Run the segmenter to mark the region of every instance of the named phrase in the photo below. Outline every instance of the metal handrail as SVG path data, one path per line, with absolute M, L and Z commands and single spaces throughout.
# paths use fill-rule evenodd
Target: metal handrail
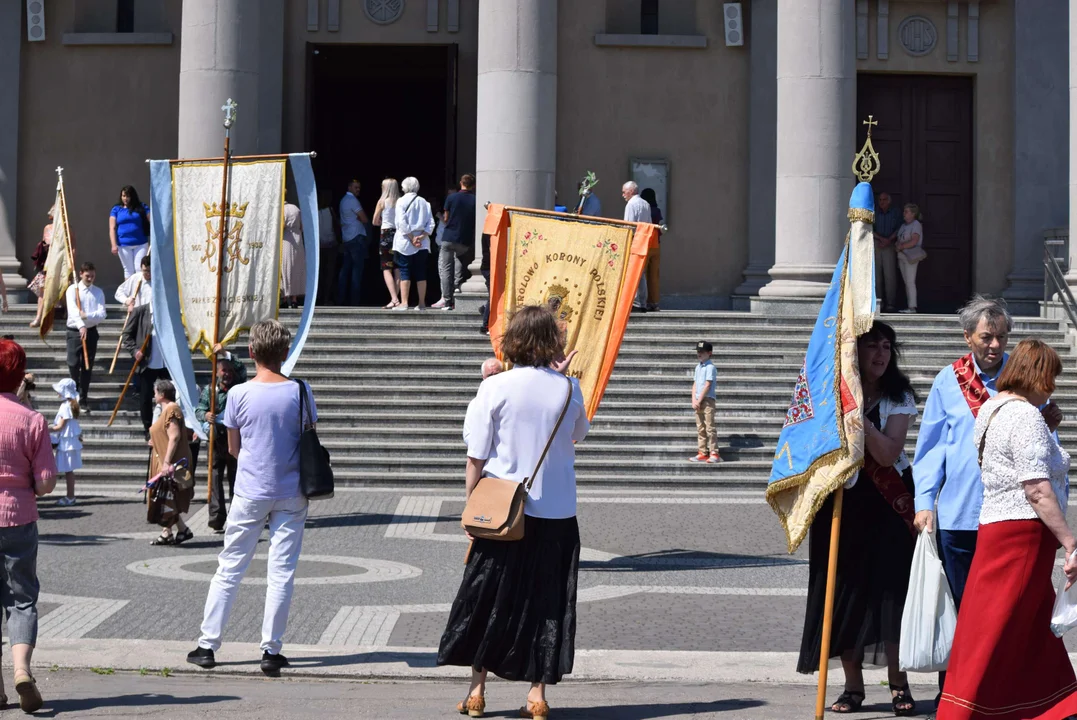
M 1049 283 L 1054 286 L 1054 295 L 1063 306 L 1069 319 L 1072 328 L 1077 329 L 1077 304 L 1066 280 L 1058 259 L 1051 253 L 1050 245 L 1057 244 L 1050 241 L 1044 242 L 1045 291 Z

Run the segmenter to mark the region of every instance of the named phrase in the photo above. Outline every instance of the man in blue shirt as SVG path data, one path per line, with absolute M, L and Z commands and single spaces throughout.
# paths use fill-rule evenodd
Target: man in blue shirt
M 463 275 L 466 269 L 468 256 L 473 254 L 476 216 L 475 197 L 475 176 L 466 173 L 460 180 L 459 191 L 451 194 L 446 198 L 441 219 L 443 226 L 438 258 L 439 272 L 441 287 L 441 299 L 431 307 L 450 311 L 454 309 L 455 288 L 458 276 L 456 266 L 461 264 L 460 279 L 466 281 Z
M 883 299 L 883 312 L 896 312 L 899 282 L 896 251 L 896 235 L 903 222 L 901 212 L 891 205 L 891 196 L 884 192 L 879 194 L 876 204 L 873 231 L 875 243 L 875 260 L 876 296 Z

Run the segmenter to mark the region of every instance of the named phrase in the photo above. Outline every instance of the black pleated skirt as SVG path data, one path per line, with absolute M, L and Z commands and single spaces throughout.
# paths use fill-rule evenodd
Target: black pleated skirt
M 864 666 L 882 667 L 887 665 L 887 643 L 897 647 L 908 586 L 915 540 L 908 527 L 882 496 L 869 476 L 862 472 L 853 488 L 844 492 L 830 651 L 830 661 L 849 651 L 864 652 Z M 809 589 L 802 641 L 797 672 L 808 674 L 818 671 L 821 645 L 833 502 L 831 495 L 816 515 L 809 533 Z M 907 490 L 913 492 L 911 472 L 907 469 L 903 476 Z
M 577 588 L 580 551 L 580 537 L 576 518 L 546 519 L 526 516 L 524 539 L 512 542 L 483 540 L 475 541 L 439 647 L 437 665 L 471 666 L 475 671 L 484 669 L 506 680 L 555 684 L 573 669 Z

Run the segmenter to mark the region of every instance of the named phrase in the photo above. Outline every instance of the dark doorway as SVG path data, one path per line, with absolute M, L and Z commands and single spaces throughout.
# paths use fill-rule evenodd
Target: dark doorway
M 918 204 L 923 216 L 924 248 L 929 255 L 918 267 L 916 280 L 920 312 L 953 312 L 969 298 L 972 288 L 973 248 L 972 176 L 972 77 L 859 74 L 857 86 L 858 149 L 865 139 L 866 127 L 861 123 L 870 113 L 879 124 L 873 128 L 873 144 L 880 157 L 881 171 L 872 182 L 875 193 L 887 191 L 898 208 L 909 202 Z
M 400 181 L 411 175 L 419 179 L 421 194 L 437 212 L 456 174 L 456 45 L 308 45 L 307 147 L 317 152 L 314 168 L 319 189 L 327 191 L 336 207 L 352 177 L 361 182 L 360 202 L 371 219 L 380 194 L 381 181 L 390 176 Z M 362 284 L 361 304 L 378 306 L 386 303 L 389 298 L 378 263 L 376 228 L 367 227 L 371 241 Z M 440 292 L 436 269 L 435 246 L 431 242 L 428 298 L 438 299 Z

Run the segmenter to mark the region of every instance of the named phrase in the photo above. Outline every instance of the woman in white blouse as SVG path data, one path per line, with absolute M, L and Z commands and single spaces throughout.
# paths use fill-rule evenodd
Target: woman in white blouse
M 562 337 L 553 314 L 544 306 L 525 306 L 512 317 L 501 343 L 502 354 L 516 367 L 485 379 L 467 410 L 463 435 L 468 447 L 466 485 L 468 496 L 484 475 L 521 482 L 533 472 L 550 437 L 550 450 L 535 474 L 525 502 L 525 532 L 522 541 L 475 539 L 438 653 L 438 664 L 472 667 L 469 695 L 456 709 L 463 714 L 481 718 L 485 710 L 485 684 L 488 671 L 508 680 L 532 683 L 521 717 L 545 720 L 550 711 L 545 697 L 545 685 L 558 683 L 573 667 L 580 537 L 576 518 L 575 443 L 583 439 L 590 427 L 579 383 L 564 376 L 573 354 L 564 359 Z M 564 421 L 556 425 L 564 409 Z
M 905 283 L 907 306 L 901 313 L 917 313 L 917 299 L 916 278 L 917 266 L 919 261 L 911 262 L 906 251 L 921 247 L 923 240 L 923 232 L 920 211 L 917 205 L 911 203 L 904 205 L 903 212 L 904 224 L 899 228 L 896 247 L 899 270 Z
M 1065 517 L 1068 483 L 1069 455 L 1058 443 L 1045 417 L 1056 419 L 1060 414 L 1038 410 L 1048 403 L 1063 365 L 1055 351 L 1037 338 L 1020 341 L 997 379 L 998 394 L 979 408 L 973 438 L 980 449 L 983 496 L 976 550 L 959 613 L 947 676 L 937 716 L 939 720 L 975 718 L 1063 718 L 1077 713 L 1077 679 L 1062 640 L 1049 630 L 1054 600 L 1052 576 L 1059 545 L 1066 555 L 1063 570 L 1071 585 L 1077 577 L 1077 563 L 1072 556 L 1077 545 Z
M 418 295 L 418 310 L 426 310 L 426 281 L 430 247 L 430 236 L 434 229 L 434 220 L 429 203 L 418 194 L 419 182 L 415 177 L 407 177 L 400 185 L 405 194 L 397 200 L 393 215 L 395 230 L 393 247 L 394 253 L 394 264 L 399 272 L 400 288 L 400 303 L 391 310 L 408 310 L 411 284 L 416 282 Z
M 898 662 L 898 645 L 914 547 L 912 524 L 914 507 L 911 466 L 904 452 L 908 431 L 917 414 L 915 397 L 909 379 L 899 368 L 896 334 L 890 325 L 878 321 L 857 342 L 859 372 L 862 384 L 865 437 L 865 463 L 854 484 L 844 495 L 829 658 L 840 658 L 845 677 L 844 690 L 830 708 L 836 713 L 856 713 L 865 700 L 864 666 L 887 667 L 893 712 L 900 716 L 913 714 L 916 706 Z M 797 672 L 809 674 L 819 670 L 833 500 L 829 498 L 818 512 L 810 530 L 808 599 Z

